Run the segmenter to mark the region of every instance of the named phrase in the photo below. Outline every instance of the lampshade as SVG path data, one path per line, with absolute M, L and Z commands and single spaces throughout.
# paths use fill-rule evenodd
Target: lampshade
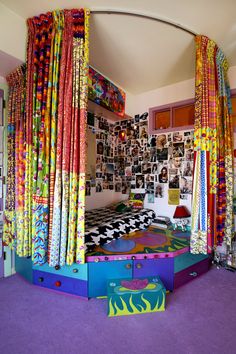
M 191 215 L 188 210 L 185 206 L 181 205 L 182 206 L 177 206 L 174 214 L 173 218 L 186 218 L 191 216 Z

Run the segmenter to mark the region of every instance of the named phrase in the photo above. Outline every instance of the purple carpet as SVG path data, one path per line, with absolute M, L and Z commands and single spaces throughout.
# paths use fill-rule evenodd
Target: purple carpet
M 229 354 L 236 352 L 236 302 L 235 298 L 236 290 L 236 274 L 222 269 L 218 270 L 214 268 L 206 274 L 177 290 L 167 296 L 167 307 L 165 312 L 110 318 L 106 317 L 107 307 L 106 299 L 101 300 L 93 299 L 89 301 L 84 301 L 75 297 L 49 291 L 29 284 L 18 275 L 0 280 L 0 354 L 7 354 L 121 354 L 147 354 L 160 354 L 165 353 L 172 354 L 216 354 L 220 353 Z

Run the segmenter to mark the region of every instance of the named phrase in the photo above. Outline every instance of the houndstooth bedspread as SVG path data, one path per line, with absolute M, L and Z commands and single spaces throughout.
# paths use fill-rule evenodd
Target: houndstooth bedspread
M 103 245 L 110 242 L 114 239 L 118 239 L 125 234 L 128 234 L 135 231 L 144 229 L 148 227 L 156 216 L 154 211 L 149 209 L 134 209 L 130 212 L 120 213 L 115 211 L 108 208 L 102 208 L 96 209 L 90 211 L 86 211 L 85 216 L 85 243 L 87 251 L 92 251 L 96 245 Z

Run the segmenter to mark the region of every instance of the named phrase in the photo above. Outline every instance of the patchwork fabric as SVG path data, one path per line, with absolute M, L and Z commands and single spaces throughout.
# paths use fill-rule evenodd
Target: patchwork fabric
M 195 120 L 194 140 L 195 164 L 193 188 L 192 211 L 192 228 L 190 247 L 191 253 L 211 253 L 213 249 L 216 245 L 220 245 L 225 241 L 229 246 L 234 235 L 233 226 L 233 141 L 232 118 L 230 100 L 230 89 L 227 76 L 228 64 L 224 54 L 217 46 L 214 42 L 205 36 L 196 36 L 196 55 Z
M 125 234 L 128 234 L 135 231 L 144 229 L 148 227 L 156 216 L 154 211 L 149 209 L 133 210 L 131 212 L 123 213 L 122 214 L 108 208 L 102 208 L 96 209 L 90 211 L 86 211 L 85 216 L 85 244 L 87 251 L 92 251 L 96 245 L 103 245 L 110 242 L 114 239 L 118 239 Z

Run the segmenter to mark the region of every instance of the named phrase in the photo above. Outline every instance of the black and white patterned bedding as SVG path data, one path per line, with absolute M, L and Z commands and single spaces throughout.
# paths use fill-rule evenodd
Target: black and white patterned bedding
M 133 209 L 132 211 L 123 213 L 119 213 L 115 211 L 108 208 L 102 208 L 96 209 L 90 211 L 86 211 L 85 216 L 85 243 L 87 251 L 92 251 L 96 245 L 103 245 L 110 242 L 114 239 L 117 239 L 126 234 L 139 230 L 147 228 L 155 217 L 154 211 L 149 209 Z

